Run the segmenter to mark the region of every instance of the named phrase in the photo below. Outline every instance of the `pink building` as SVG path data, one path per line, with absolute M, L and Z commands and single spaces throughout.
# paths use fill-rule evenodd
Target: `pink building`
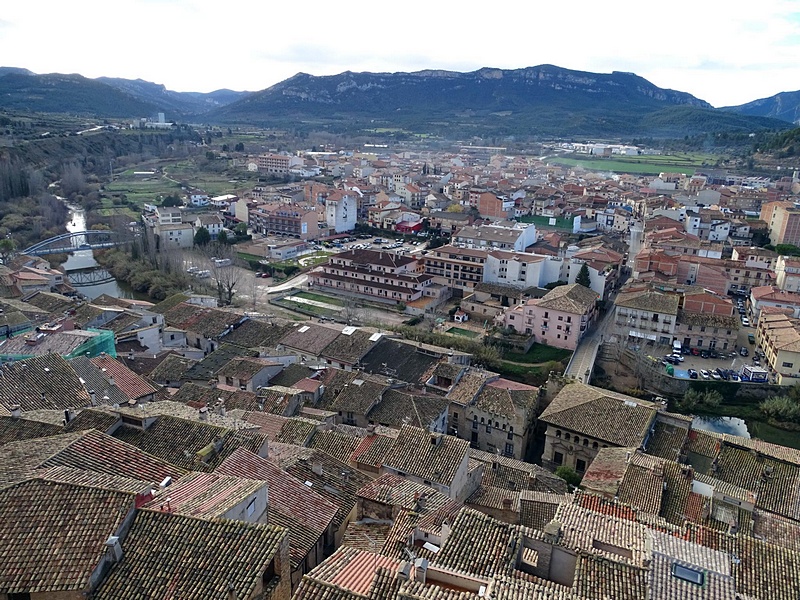
M 532 299 L 507 311 L 504 316 L 504 326 L 513 328 L 519 333 L 533 335 L 536 342 L 565 349 L 574 350 L 596 315 L 596 302 L 599 297 L 597 293 L 579 284 L 570 284 L 557 287 L 540 299 Z

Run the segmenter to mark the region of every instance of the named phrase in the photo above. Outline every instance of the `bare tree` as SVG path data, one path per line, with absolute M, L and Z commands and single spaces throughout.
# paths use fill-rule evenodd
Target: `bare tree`
M 218 300 L 220 305 L 230 305 L 236 292 L 236 287 L 240 280 L 243 270 L 237 265 L 238 261 L 236 254 L 230 245 L 211 244 L 206 247 L 208 252 L 213 253 L 209 259 L 212 276 L 215 283 Z

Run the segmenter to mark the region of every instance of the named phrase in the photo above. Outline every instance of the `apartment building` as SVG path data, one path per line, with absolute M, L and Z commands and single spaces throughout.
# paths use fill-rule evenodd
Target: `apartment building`
M 500 221 L 489 225 L 471 226 L 464 227 L 455 234 L 452 241 L 453 245 L 471 248 L 479 248 L 489 250 L 494 249 L 516 251 L 521 252 L 536 242 L 536 230 L 534 224 L 524 224 L 511 221 Z
M 800 320 L 794 318 L 781 309 L 771 308 L 765 308 L 759 317 L 756 334 L 756 341 L 765 353 L 765 360 L 770 371 L 775 374 L 776 382 L 780 385 L 795 385 L 800 377 Z
M 271 203 L 258 206 L 249 211 L 249 224 L 255 232 L 264 234 L 292 236 L 303 240 L 316 239 L 319 235 L 318 221 L 319 217 L 315 207 L 280 203 Z
M 669 294 L 652 289 L 646 289 L 620 293 L 615 300 L 615 327 L 617 332 L 622 338 L 635 342 L 645 342 L 649 341 L 666 346 L 672 344 L 674 337 L 679 307 L 679 296 L 675 294 Z
M 700 287 L 692 287 L 684 291 L 681 298 L 681 307 L 678 312 L 677 323 L 675 330 L 675 337 L 686 348 L 714 349 L 723 351 L 733 349 L 736 343 L 740 322 L 733 303 L 729 297 L 719 295 Z
M 389 303 L 408 303 L 419 299 L 425 295 L 437 295 L 440 290 L 437 286 L 432 286 L 434 278 L 423 272 L 423 265 L 415 258 L 378 250 L 354 249 L 331 256 L 328 263 L 311 272 L 310 279 L 314 287 L 327 288 L 337 292 L 365 296 Z
M 262 172 L 275 175 L 283 175 L 288 173 L 290 164 L 290 156 L 268 153 L 257 156 L 256 162 L 259 172 Z
M 599 297 L 597 293 L 579 284 L 569 284 L 552 289 L 542 298 L 529 300 L 506 311 L 504 315 L 504 325 L 522 333 L 535 336 L 536 342 L 565 349 L 574 350 L 597 314 L 596 305 Z
M 478 249 L 460 248 L 450 245 L 446 245 L 434 250 L 424 258 L 424 272 L 433 278 L 434 283 L 451 288 L 456 297 L 462 297 L 472 292 L 477 284 L 483 282 L 485 265 L 487 258 L 487 251 Z
M 796 292 L 800 291 L 800 258 L 784 256 L 779 256 L 776 261 L 775 269 L 776 285 L 780 290 L 790 292 Z
M 793 203 L 785 201 L 777 201 L 762 204 L 761 219 L 769 225 L 770 239 L 771 245 L 785 244 L 800 245 L 800 209 L 795 207 Z

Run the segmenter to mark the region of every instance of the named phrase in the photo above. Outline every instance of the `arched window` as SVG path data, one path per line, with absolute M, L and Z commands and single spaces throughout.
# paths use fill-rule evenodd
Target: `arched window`
M 588 446 L 589 444 L 589 440 L 586 438 L 584 438 L 583 442 L 583 446 Z
M 561 438 L 562 436 L 562 432 L 560 430 L 556 430 L 556 436 L 557 438 Z
M 595 440 L 592 445 L 593 449 L 597 449 L 598 448 L 598 444 Z
M 565 432 L 564 439 L 567 441 L 571 440 L 570 439 L 570 434 L 566 433 Z

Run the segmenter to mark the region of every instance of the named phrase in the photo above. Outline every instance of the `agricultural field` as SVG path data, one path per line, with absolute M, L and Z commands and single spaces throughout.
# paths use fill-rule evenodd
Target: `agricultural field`
M 617 155 L 610 159 L 573 154 L 547 158 L 551 163 L 569 166 L 578 166 L 588 170 L 603 171 L 649 175 L 657 175 L 662 172 L 679 172 L 691 175 L 699 168 L 716 166 L 724 157 L 717 155 L 697 153 L 680 153 L 678 154 L 627 156 Z

